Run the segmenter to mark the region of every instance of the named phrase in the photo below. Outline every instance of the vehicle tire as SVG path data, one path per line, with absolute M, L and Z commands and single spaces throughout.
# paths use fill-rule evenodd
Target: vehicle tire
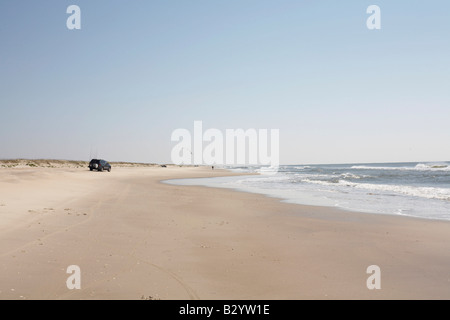
M 98 171 L 101 172 L 103 171 L 103 168 L 99 168 Z
M 109 167 L 108 172 L 111 172 L 111 168 L 110 169 Z
M 93 168 L 89 168 L 91 172 L 92 170 L 93 172 Z

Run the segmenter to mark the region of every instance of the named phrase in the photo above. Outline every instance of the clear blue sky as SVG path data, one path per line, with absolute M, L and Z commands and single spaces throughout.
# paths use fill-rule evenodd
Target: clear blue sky
M 280 160 L 282 164 L 409 161 L 450 161 L 450 1 L 380 1 L 192 0 L 73 1 L 53 0 L 39 1 L 1 0 L 0 7 L 0 158 L 48 158 L 88 160 L 92 149 L 104 159 L 144 162 L 170 162 L 170 152 L 175 143 L 170 141 L 172 130 L 179 128 L 193 129 L 193 120 L 202 120 L 205 129 L 263 128 L 280 130 Z M 81 30 L 68 30 L 66 9 L 71 3 L 81 7 Z M 368 30 L 366 9 L 371 3 L 381 7 L 381 30 Z

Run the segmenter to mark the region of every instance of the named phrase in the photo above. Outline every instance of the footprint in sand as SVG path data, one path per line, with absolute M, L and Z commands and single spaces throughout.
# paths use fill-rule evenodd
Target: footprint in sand
M 68 212 L 66 213 L 69 215 L 71 215 L 70 209 L 71 210 L 70 208 L 66 208 L 63 210 Z
M 152 295 L 146 296 L 142 295 L 141 298 L 141 300 L 160 300 L 160 298 L 151 296 Z

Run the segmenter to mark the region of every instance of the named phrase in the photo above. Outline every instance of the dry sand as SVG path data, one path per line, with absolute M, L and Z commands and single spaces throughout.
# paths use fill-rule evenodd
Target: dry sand
M 0 168 L 0 299 L 450 299 L 450 222 L 348 212 L 329 208 L 305 206 L 282 203 L 276 199 L 224 189 L 162 184 L 161 180 L 172 178 L 217 176 L 232 174 L 224 171 L 190 167 L 156 167 L 114 168 L 111 173 L 90 172 L 82 165 L 63 168 L 21 166 Z M 81 270 L 81 290 L 69 290 L 66 285 L 68 265 L 78 265 Z M 377 264 L 381 269 L 381 290 L 368 290 L 366 268 Z

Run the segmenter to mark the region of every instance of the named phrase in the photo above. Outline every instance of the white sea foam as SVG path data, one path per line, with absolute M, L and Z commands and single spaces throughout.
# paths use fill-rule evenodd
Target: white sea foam
M 410 167 L 388 167 L 374 166 L 359 165 L 355 166 L 352 166 L 351 169 L 355 169 L 372 170 L 414 170 L 414 168 Z
M 337 185 L 337 182 L 333 182 L 320 180 L 313 180 L 306 178 L 304 179 L 302 179 L 301 182 L 303 182 L 313 184 L 329 186 Z
M 380 184 L 358 183 L 353 182 L 345 180 L 340 180 L 337 182 L 333 182 L 317 180 L 303 179 L 302 182 L 310 183 L 314 184 L 332 186 L 341 186 L 350 187 L 358 189 L 362 189 L 370 191 L 387 192 L 392 192 L 415 197 L 450 201 L 450 189 L 446 188 L 428 187 L 418 187 L 410 186 L 394 185 Z
M 294 174 L 294 177 L 307 178 L 316 178 L 329 179 L 337 177 L 335 175 L 325 174 L 313 174 L 315 173 L 309 174 L 305 174 L 301 173 L 303 174 Z
M 419 163 L 413 168 L 416 170 L 423 170 L 442 171 L 450 171 L 450 167 L 445 163 L 431 163 L 427 164 Z
M 279 166 L 269 166 L 267 167 L 261 167 L 255 170 L 255 172 L 262 174 L 270 175 L 274 175 L 274 174 L 278 173 L 279 169 Z
M 349 172 L 345 173 L 344 173 L 339 176 L 345 179 L 345 178 L 358 179 L 365 178 L 369 178 L 372 176 L 366 175 L 358 175 L 351 173 L 347 173 Z
M 351 169 L 377 170 L 405 170 L 426 171 L 450 171 L 450 167 L 446 164 L 424 164 L 420 163 L 413 167 L 396 167 L 378 166 L 356 165 L 351 167 Z

